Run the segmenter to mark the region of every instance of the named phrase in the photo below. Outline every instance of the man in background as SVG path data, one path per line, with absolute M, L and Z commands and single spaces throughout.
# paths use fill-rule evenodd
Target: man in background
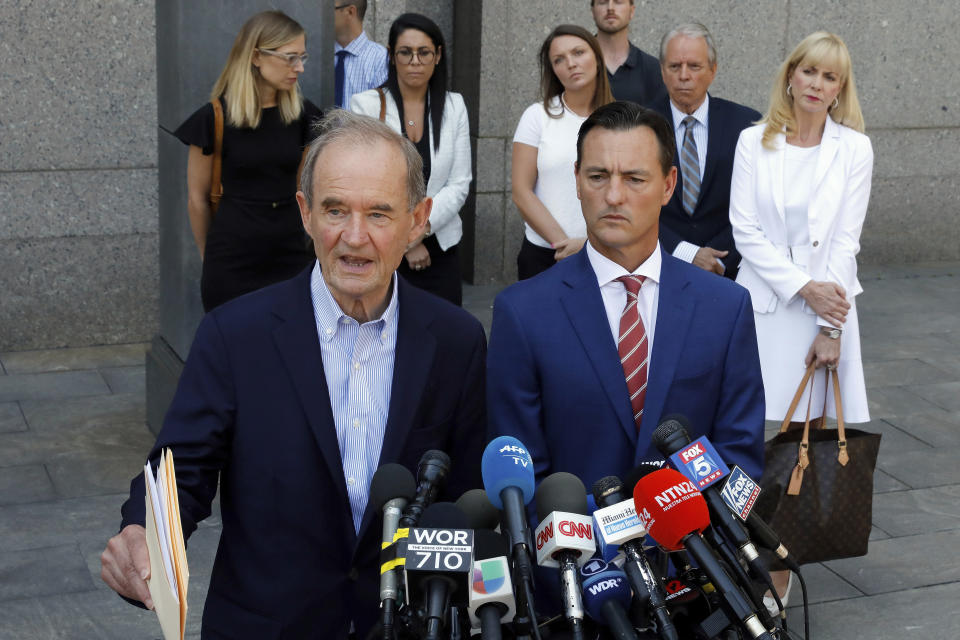
M 367 7 L 367 0 L 334 0 L 335 4 L 334 26 L 335 40 L 335 107 L 349 109 L 350 99 L 353 94 L 381 86 L 386 81 L 387 75 L 388 55 L 385 47 L 369 39 L 363 29 L 363 21 Z
M 644 52 L 629 42 L 628 35 L 628 28 L 635 11 L 634 0 L 591 0 L 592 15 L 597 28 L 597 37 L 602 51 L 610 82 L 611 91 L 615 99 L 632 101 L 648 107 L 655 101 L 666 98 L 666 93 L 656 58 Z

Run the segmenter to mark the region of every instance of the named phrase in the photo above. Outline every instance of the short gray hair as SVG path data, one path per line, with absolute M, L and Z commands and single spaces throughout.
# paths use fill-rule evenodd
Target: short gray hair
M 665 63 L 666 59 L 666 50 L 667 46 L 672 39 L 678 36 L 683 36 L 691 38 L 703 38 L 706 43 L 708 51 L 708 61 L 711 66 L 717 64 L 717 51 L 714 39 L 707 27 L 700 23 L 693 22 L 679 24 L 667 32 L 661 40 L 659 54 L 659 58 L 661 65 Z
M 319 135 L 309 146 L 301 174 L 301 187 L 308 207 L 312 208 L 315 175 L 315 167 L 318 158 L 325 148 L 333 144 L 342 142 L 353 146 L 372 145 L 379 141 L 384 141 L 394 145 L 401 151 L 406 161 L 407 169 L 407 189 L 408 209 L 412 211 L 425 197 L 426 192 L 422 160 L 413 143 L 379 120 L 340 109 L 333 109 L 314 126 Z

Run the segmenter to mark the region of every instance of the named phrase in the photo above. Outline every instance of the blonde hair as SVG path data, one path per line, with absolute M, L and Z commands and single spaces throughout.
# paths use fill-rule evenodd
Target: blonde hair
M 234 42 L 225 66 L 211 92 L 211 100 L 224 99 L 226 106 L 226 120 L 232 127 L 255 128 L 259 126 L 262 112 L 259 84 L 260 71 L 253 65 L 253 56 L 257 49 L 273 50 L 284 45 L 305 34 L 303 27 L 297 22 L 278 9 L 256 14 L 244 24 Z M 302 111 L 302 98 L 298 83 L 289 90 L 278 90 L 276 99 L 283 122 L 289 124 L 299 119 Z
M 786 92 L 790 79 L 797 67 L 804 65 L 824 66 L 838 71 L 841 88 L 837 98 L 840 104 L 836 107 L 830 104 L 828 114 L 835 121 L 862 133 L 864 129 L 864 121 L 857 94 L 849 51 L 841 38 L 825 31 L 819 31 L 809 35 L 801 41 L 780 67 L 771 92 L 768 110 L 759 123 L 767 124 L 761 137 L 764 148 L 773 149 L 776 136 L 786 130 L 787 136 L 796 132 L 793 97 Z

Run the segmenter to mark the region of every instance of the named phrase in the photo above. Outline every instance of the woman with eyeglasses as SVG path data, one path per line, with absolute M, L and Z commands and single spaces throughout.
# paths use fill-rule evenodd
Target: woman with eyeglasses
M 577 195 L 574 170 L 579 127 L 596 108 L 613 101 L 599 43 L 586 29 L 575 25 L 559 25 L 547 36 L 539 52 L 541 101 L 530 105 L 521 116 L 514 135 L 512 151 L 512 196 L 525 224 L 525 235 L 517 259 L 520 280 L 532 277 L 581 249 L 586 241 L 586 227 Z
M 389 64 L 387 81 L 382 87 L 354 95 L 351 100 L 351 111 L 380 119 L 408 138 L 415 145 L 422 158 L 427 197 L 432 198 L 432 209 L 424 236 L 410 245 L 398 270 L 401 275 L 414 285 L 460 305 L 462 301 L 462 287 L 458 245 L 463 233 L 459 212 L 466 199 L 472 175 L 469 127 L 466 108 L 461 94 L 447 91 L 447 75 L 444 38 L 438 26 L 430 19 L 420 14 L 408 13 L 400 16 L 392 23 L 388 39 Z
M 196 111 L 173 134 L 189 147 L 187 170 L 189 220 L 202 259 L 201 298 L 206 312 L 238 296 L 296 275 L 315 259 L 303 227 L 295 197 L 302 151 L 312 138 L 310 124 L 322 115 L 318 108 L 299 94 L 298 79 L 307 59 L 304 28 L 281 11 L 267 11 L 255 15 L 244 24 L 233 45 L 226 64 L 212 90 L 211 101 Z M 213 101 L 219 102 L 223 112 L 221 179 L 223 194 L 216 214 L 210 205 L 215 138 L 215 115 Z

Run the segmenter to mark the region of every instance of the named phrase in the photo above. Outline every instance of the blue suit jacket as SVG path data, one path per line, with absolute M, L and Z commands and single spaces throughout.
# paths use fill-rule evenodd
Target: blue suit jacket
M 175 457 L 184 534 L 189 535 L 209 513 L 219 480 L 223 527 L 203 616 L 203 638 L 345 638 L 352 619 L 361 638 L 378 617 L 381 520 L 378 505 L 368 505 L 358 535 L 354 530 L 311 301 L 309 269 L 293 279 L 240 298 L 209 313 L 201 323 L 170 408 L 150 459 L 156 462 L 162 447 L 171 447 Z M 486 344 L 481 324 L 464 311 L 400 280 L 399 289 L 399 322 L 391 398 L 380 463 L 397 462 L 415 471 L 420 457 L 427 449 L 438 448 L 451 454 L 452 468 L 446 494 L 451 497 L 481 485 L 479 474 L 485 423 L 483 397 Z M 123 508 L 123 525 L 144 521 L 144 488 L 142 474 L 131 484 L 131 496 Z
M 671 199 L 660 211 L 660 242 L 667 252 L 672 253 L 681 240 L 730 252 L 723 260 L 726 269 L 724 275 L 733 280 L 736 276 L 741 258 L 735 247 L 729 216 L 729 204 L 733 162 L 740 132 L 761 118 L 757 111 L 730 101 L 709 96 L 707 157 L 698 200 L 692 216 L 687 214 L 682 205 L 683 175 L 679 162 L 679 149 L 673 161 L 678 170 L 678 182 Z M 675 128 L 668 98 L 663 98 L 650 106 L 665 117 L 672 130 Z
M 595 481 L 607 475 L 622 476 L 643 460 L 662 459 L 650 439 L 662 416 L 679 412 L 691 420 L 691 439 L 706 434 L 728 464 L 738 464 L 754 478 L 760 479 L 763 458 L 764 400 L 753 314 L 747 290 L 664 253 L 662 265 L 658 309 L 643 418 L 639 432 L 633 420 L 624 374 L 605 312 L 597 280 L 585 249 L 534 278 L 514 284 L 496 297 L 488 360 L 488 423 L 492 436 L 510 434 L 521 440 L 531 452 L 538 479 L 561 470 L 578 475 L 589 491 Z

